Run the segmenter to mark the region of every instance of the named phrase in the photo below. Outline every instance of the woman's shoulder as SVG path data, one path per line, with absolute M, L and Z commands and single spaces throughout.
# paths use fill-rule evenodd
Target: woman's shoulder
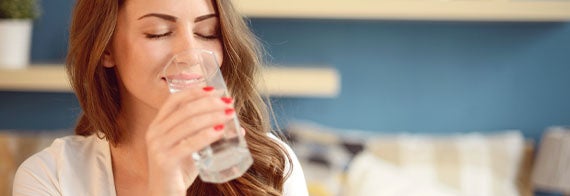
M 56 139 L 54 141 L 50 147 L 48 147 L 48 150 L 58 151 L 61 153 L 67 154 L 71 153 L 76 156 L 80 153 L 84 155 L 89 155 L 92 151 L 97 150 L 102 147 L 105 147 L 108 143 L 107 141 L 101 138 L 97 134 L 93 134 L 88 136 L 74 135 L 67 136 Z
M 272 139 L 278 144 L 283 147 L 286 152 L 293 163 L 298 162 L 298 159 L 290 145 L 285 141 L 279 137 L 274 133 L 273 132 L 269 132 L 268 134 L 267 132 L 268 137 Z M 286 162 L 285 168 L 286 170 L 286 174 L 290 167 L 289 162 L 287 161 Z M 293 165 L 295 165 L 294 163 Z
M 90 150 L 95 150 L 92 148 L 96 145 L 98 137 L 97 139 L 95 135 L 87 136 L 71 135 L 55 139 L 52 144 L 41 151 L 29 157 L 22 165 L 34 165 L 37 163 L 48 163 L 53 162 L 65 156 L 71 155 L 75 157 L 84 155 L 88 154 Z
M 308 195 L 308 192 L 306 182 L 302 168 L 300 163 L 296 155 L 291 147 L 285 142 L 279 138 L 274 134 L 270 132 L 268 136 L 284 147 L 287 153 L 291 159 L 291 165 L 288 160 L 285 163 L 285 174 L 290 173 L 283 186 L 283 195 L 287 196 L 291 195 L 300 196 L 304 196 Z
M 94 135 L 89 136 L 68 136 L 56 139 L 53 142 L 50 146 L 35 154 L 30 157 L 23 162 L 18 169 L 14 181 L 14 195 L 61 195 L 69 191 L 67 187 L 76 186 L 80 191 L 82 188 L 82 183 L 87 183 L 80 180 L 79 176 L 87 175 L 92 172 L 102 172 L 100 171 L 88 171 L 91 170 L 97 170 L 97 164 L 105 163 L 105 148 L 105 141 Z
M 97 147 L 100 147 L 101 139 L 94 134 L 89 136 L 72 135 L 59 138 L 55 139 L 52 144 L 41 151 L 33 155 L 27 159 L 24 163 L 28 163 L 45 162 L 54 161 L 68 156 L 72 156 L 75 158 L 81 158 L 81 156 L 88 156 L 92 151 L 97 150 Z

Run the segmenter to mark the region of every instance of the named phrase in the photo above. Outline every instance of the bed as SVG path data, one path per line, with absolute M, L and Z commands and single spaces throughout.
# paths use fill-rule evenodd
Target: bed
M 296 122 L 287 127 L 286 132 L 294 149 L 301 161 L 311 195 L 348 195 L 352 196 L 369 195 L 471 195 L 475 196 L 498 195 L 502 196 L 515 195 L 529 196 L 534 194 L 531 182 L 534 142 L 526 140 L 518 130 L 505 130 L 484 134 L 475 132 L 445 135 L 373 132 L 354 130 L 340 130 L 309 122 Z

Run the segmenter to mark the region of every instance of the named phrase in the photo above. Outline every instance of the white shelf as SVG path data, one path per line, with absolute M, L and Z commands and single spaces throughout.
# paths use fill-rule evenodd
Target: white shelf
M 344 19 L 385 19 L 408 20 L 450 20 L 473 21 L 570 21 L 570 0 L 234 0 L 236 5 L 241 12 L 248 17 L 275 18 L 313 18 Z
M 340 91 L 340 75 L 334 68 L 314 68 L 274 67 L 269 67 L 262 71 L 263 76 L 262 80 L 265 85 L 260 85 L 259 90 L 263 93 L 269 94 L 271 96 L 294 97 L 336 97 Z M 0 90 L 19 91 L 54 92 L 72 92 L 63 65 L 33 65 L 28 68 L 20 70 L 16 70 L 0 69 Z

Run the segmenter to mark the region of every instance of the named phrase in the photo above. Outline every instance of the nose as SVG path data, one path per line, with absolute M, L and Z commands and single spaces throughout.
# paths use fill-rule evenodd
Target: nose
M 196 38 L 190 27 L 187 26 L 183 31 L 179 31 L 179 32 L 176 37 L 175 41 L 175 45 L 174 52 L 177 53 L 188 50 L 192 49 L 201 48 L 200 42 L 196 39 Z

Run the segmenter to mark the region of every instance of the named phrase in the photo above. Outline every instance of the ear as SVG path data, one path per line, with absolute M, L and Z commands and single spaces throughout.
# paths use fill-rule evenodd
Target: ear
M 111 68 L 115 66 L 115 64 L 116 64 L 113 56 L 109 49 L 107 49 L 104 51 L 103 58 L 103 66 L 107 68 Z

